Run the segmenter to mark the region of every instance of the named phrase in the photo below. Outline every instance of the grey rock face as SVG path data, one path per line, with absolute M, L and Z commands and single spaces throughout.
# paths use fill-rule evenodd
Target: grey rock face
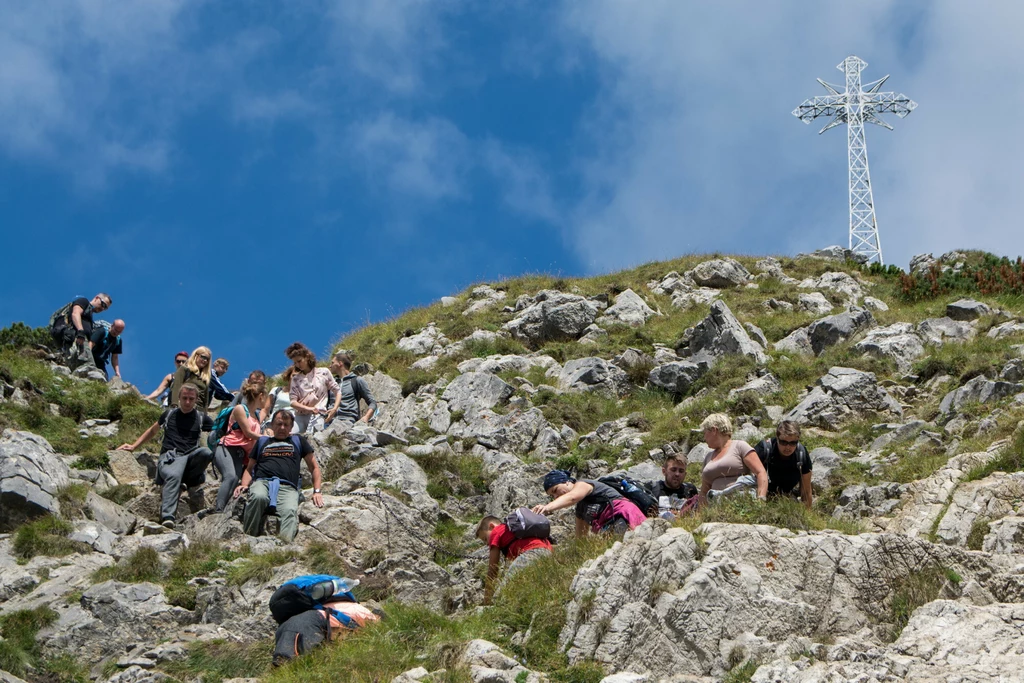
M 999 472 L 980 480 L 961 483 L 952 494 L 948 507 L 934 532 L 938 540 L 949 545 L 966 546 L 973 527 L 976 522 L 992 522 L 1015 513 L 1015 507 L 1024 497 L 1024 471 L 1010 474 Z
M 991 328 L 986 335 L 990 338 L 999 339 L 1024 333 L 1024 323 L 1016 321 L 1009 321 Z
M 946 305 L 946 315 L 953 320 L 962 321 L 966 321 L 975 320 L 981 317 L 992 313 L 992 309 L 987 305 L 981 302 L 971 299 L 964 298 Z
M 910 371 L 914 360 L 924 355 L 924 347 L 920 338 L 914 331 L 914 327 L 909 323 L 896 323 L 889 326 L 872 329 L 863 339 L 854 346 L 856 350 L 882 358 L 890 358 L 895 361 L 898 369 L 902 372 Z
M 656 315 L 655 311 L 637 294 L 631 289 L 627 289 L 618 295 L 614 304 L 608 308 L 597 322 L 602 324 L 609 323 L 617 323 L 635 327 L 643 326 L 651 316 Z
M 782 383 L 775 375 L 768 373 L 763 376 L 754 378 L 743 385 L 729 392 L 728 399 L 732 400 L 745 395 L 751 395 L 757 397 L 766 397 L 778 392 L 782 389 Z
M 473 372 L 481 372 L 497 374 L 511 371 L 525 373 L 534 367 L 540 367 L 546 370 L 558 366 L 557 362 L 548 355 L 531 355 L 527 356 L 513 355 L 495 355 L 484 358 L 471 358 L 459 364 L 458 368 L 460 373 Z
M 739 286 L 748 282 L 751 276 L 748 270 L 738 262 L 730 258 L 705 261 L 686 273 L 697 285 L 721 289 Z
M 833 475 L 838 469 L 841 464 L 841 458 L 833 449 L 826 447 L 819 447 L 811 450 L 809 454 L 813 464 L 812 477 L 812 487 L 819 490 L 829 487 L 834 484 L 834 479 Z
M 753 341 L 725 303 L 719 300 L 712 303 L 709 315 L 695 326 L 684 341 L 685 349 L 677 349 L 681 354 L 686 353 L 694 363 L 704 361 L 710 363 L 727 356 L 740 355 L 753 359 L 758 364 L 767 363 L 767 357 L 760 345 Z
M 798 306 L 800 310 L 806 311 L 816 315 L 822 315 L 830 313 L 833 309 L 833 306 L 824 295 L 819 292 L 811 292 L 813 293 L 800 294 L 798 298 Z
M 744 329 L 748 332 L 750 338 L 763 348 L 767 349 L 768 342 L 764 332 L 758 327 L 752 323 L 748 322 L 743 324 Z
M 706 373 L 710 367 L 707 362 L 676 361 L 663 364 L 652 369 L 648 377 L 649 384 L 675 394 L 686 394 L 694 382 Z
M 874 319 L 869 311 L 862 309 L 854 309 L 840 314 L 825 317 L 815 321 L 808 326 L 808 336 L 812 350 L 816 355 L 820 355 L 824 350 L 842 341 L 849 339 L 859 332 L 864 330 L 874 325 Z
M 514 392 L 514 388 L 496 376 L 490 373 L 474 372 L 470 372 L 458 375 L 445 389 L 441 397 L 446 400 L 451 410 L 468 412 L 470 411 L 491 408 L 509 399 Z
M 833 512 L 833 516 L 840 519 L 856 519 L 866 517 L 877 517 L 888 515 L 900 505 L 904 487 L 894 482 L 890 482 L 881 484 L 869 486 L 859 484 L 848 486 L 841 493 L 837 506 Z
M 524 454 L 533 449 L 537 436 L 548 424 L 540 409 L 532 408 L 526 411 L 512 410 L 502 416 L 489 410 L 467 413 L 467 421 L 464 428 L 457 436 L 475 438 L 480 445 L 490 449 L 511 453 Z
M 807 257 L 842 263 L 849 260 L 858 261 L 862 261 L 864 257 L 857 254 L 848 248 L 837 245 L 832 245 L 806 254 L 802 253 L 798 254 L 797 258 Z
M 533 303 L 521 310 L 516 318 L 505 324 L 504 329 L 511 333 L 514 337 L 535 343 L 547 340 L 568 339 L 576 339 L 595 321 L 598 311 L 597 305 L 581 296 L 563 293 L 551 290 L 544 290 L 532 298 Z
M 783 418 L 803 424 L 810 424 L 828 429 L 835 429 L 848 420 L 872 415 L 887 416 L 902 416 L 902 406 L 877 384 L 875 374 L 849 368 L 832 367 L 826 375 L 819 379 L 816 385 L 800 403 L 787 413 Z
M 973 338 L 976 333 L 974 326 L 967 322 L 954 320 L 948 317 L 927 319 L 918 324 L 917 330 L 927 344 L 940 345 L 947 342 L 963 342 Z
M 347 473 L 337 480 L 334 489 L 335 495 L 343 495 L 368 486 L 385 486 L 391 488 L 397 488 L 409 497 L 409 503 L 412 508 L 429 517 L 436 517 L 439 505 L 427 493 L 427 476 L 416 462 L 403 453 L 390 453 L 385 456 Z
M 1024 517 L 1012 515 L 993 521 L 989 528 L 989 532 L 985 537 L 983 543 L 984 552 L 1018 555 L 1024 553 Z
M 69 483 L 69 471 L 67 465 L 60 459 L 46 440 L 32 433 L 6 429 L 0 439 L 0 531 L 12 529 L 24 521 L 48 513 L 60 514 L 60 506 L 56 497 L 59 489 Z
M 1011 382 L 1020 382 L 1024 377 L 1024 359 L 1016 358 L 1009 361 L 1001 370 L 999 376 L 1000 380 Z
M 623 370 L 603 359 L 595 357 L 575 359 L 566 362 L 557 378 L 561 388 L 568 390 L 583 391 L 596 391 L 611 396 L 620 396 L 625 395 L 631 385 L 627 375 Z
M 832 291 L 855 303 L 864 295 L 863 289 L 856 279 L 844 272 L 827 272 L 816 278 L 808 278 L 800 282 L 799 287 L 803 289 L 815 289 Z
M 773 349 L 799 355 L 810 356 L 814 355 L 807 327 L 802 327 L 795 330 L 785 337 L 774 344 Z
M 965 404 L 975 402 L 984 404 L 998 401 L 1024 390 L 1024 384 L 989 380 L 983 376 L 977 376 L 958 388 L 946 394 L 940 404 L 939 408 L 942 413 L 947 414 L 959 411 Z
M 909 273 L 919 275 L 928 273 L 932 266 L 938 264 L 938 260 L 934 258 L 932 254 L 928 253 L 914 255 L 909 262 Z
M 481 285 L 473 289 L 470 294 L 470 303 L 462 315 L 467 316 L 492 307 L 506 299 L 507 295 L 506 292 L 494 289 L 488 285 Z
M 469 669 L 470 679 L 475 683 L 541 683 L 547 680 L 547 676 L 536 673 L 524 667 L 515 659 L 503 653 L 498 646 L 486 640 L 476 639 L 468 643 L 462 656 L 462 661 Z
M 874 297 L 865 296 L 862 301 L 864 307 L 869 310 L 879 312 L 884 312 L 889 310 L 888 304 Z
M 440 352 L 443 347 L 449 343 L 447 337 L 438 329 L 434 323 L 430 323 L 429 325 L 418 333 L 401 339 L 396 344 L 397 348 L 420 356 L 432 353 Z
M 678 527 L 659 534 L 659 520 L 650 520 L 580 570 L 571 587 L 573 596 L 560 638 L 571 663 L 592 659 L 611 671 L 642 672 L 657 680 L 683 672 L 721 677 L 733 666 L 729 656 L 738 648 L 753 659 L 765 658 L 790 638 L 840 636 L 863 632 L 861 647 L 883 646 L 870 629 L 889 620 L 889 601 L 911 575 L 939 565 L 955 570 L 965 583 L 976 582 L 978 595 L 994 596 L 1014 593 L 999 585 L 1012 571 L 985 557 L 894 534 L 864 534 L 856 536 L 820 532 L 796 533 L 767 526 L 707 524 L 700 528 L 706 544 L 706 553 L 698 563 L 693 536 Z M 945 589 L 956 592 L 956 586 L 950 582 Z M 990 570 L 1003 578 L 986 576 Z

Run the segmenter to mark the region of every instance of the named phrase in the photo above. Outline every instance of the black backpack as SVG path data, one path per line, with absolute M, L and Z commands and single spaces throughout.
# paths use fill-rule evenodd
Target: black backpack
M 520 507 L 506 517 L 505 523 L 509 530 L 517 539 L 528 538 L 548 539 L 550 535 L 550 523 L 546 517 L 525 507 Z
M 330 638 L 330 620 L 320 611 L 311 609 L 291 617 L 278 627 L 275 634 L 275 645 L 272 657 L 273 666 L 279 666 L 311 650 Z
M 805 463 L 810 462 L 810 455 L 801 442 L 796 448 L 794 454 L 794 461 L 798 471 L 802 473 Z M 762 464 L 766 469 L 773 460 L 772 456 L 773 450 L 772 438 L 769 437 L 763 440 L 760 445 L 763 447 L 765 454 Z
M 277 624 L 282 624 L 308 611 L 324 607 L 324 602 L 357 602 L 350 589 L 359 581 L 353 581 L 336 576 L 319 574 L 299 576 L 281 585 L 270 598 L 269 605 L 272 614 Z M 336 614 L 337 619 L 346 625 L 351 621 L 347 616 Z
M 607 476 L 597 479 L 601 483 L 607 485 L 635 504 L 646 516 L 656 515 L 658 511 L 658 501 L 652 494 L 647 485 L 624 476 Z

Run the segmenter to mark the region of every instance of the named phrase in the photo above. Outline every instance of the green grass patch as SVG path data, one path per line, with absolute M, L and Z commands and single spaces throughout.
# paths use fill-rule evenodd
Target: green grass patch
M 198 680 L 204 683 L 217 683 L 228 678 L 254 678 L 262 676 L 270 670 L 271 655 L 274 647 L 272 640 L 263 640 L 250 643 L 238 643 L 221 640 L 213 640 L 193 643 L 188 649 L 188 656 L 182 661 L 167 662 L 163 666 L 163 670 L 181 680 Z
M 732 668 L 723 679 L 723 683 L 749 683 L 759 667 L 758 661 L 748 659 L 742 663 Z
M 159 554 L 155 549 L 148 547 L 140 547 L 130 555 L 124 557 L 115 565 L 98 569 L 93 575 L 94 582 L 98 583 L 103 581 L 112 580 L 127 583 L 137 583 L 146 582 L 159 583 L 164 575 L 164 570 Z
M 42 668 L 46 675 L 45 680 L 49 683 L 90 683 L 89 669 L 78 659 L 71 654 L 63 654 L 58 656 L 45 659 L 42 663 Z
M 982 550 L 984 539 L 990 531 L 990 520 L 980 517 L 974 520 L 966 540 L 967 547 L 971 550 Z
M 118 484 L 99 492 L 99 495 L 119 505 L 123 505 L 139 495 L 139 491 L 135 486 L 128 484 Z
M 682 517 L 677 524 L 692 531 L 704 523 L 718 522 L 723 523 L 768 525 L 798 531 L 810 531 L 832 529 L 848 534 L 860 534 L 863 530 L 858 522 L 837 519 L 813 510 L 808 510 L 800 501 L 787 497 L 774 497 L 762 502 L 749 496 L 737 495 L 715 501 L 706 505 L 695 514 Z
M 62 557 L 77 552 L 92 552 L 87 544 L 69 539 L 68 535 L 74 530 L 72 524 L 64 519 L 48 515 L 27 523 L 19 527 L 15 533 L 11 551 L 22 563 L 36 556 Z
M 286 550 L 277 550 L 258 555 L 252 555 L 243 562 L 234 564 L 227 569 L 227 580 L 229 585 L 241 585 L 253 581 L 265 582 L 269 580 L 277 567 L 301 559 L 300 554 L 294 551 Z
M 88 494 L 91 488 L 88 484 L 78 482 L 74 482 L 66 485 L 58 490 L 57 498 L 60 504 L 60 508 L 62 516 L 67 519 L 79 519 L 85 517 L 85 505 Z
M 938 598 L 946 582 L 959 584 L 961 579 L 957 574 L 948 568 L 932 566 L 918 571 L 908 573 L 896 587 L 890 601 L 890 619 L 893 629 L 890 635 L 894 641 L 906 626 L 914 610 Z
M 1014 434 L 1012 441 L 1008 444 L 989 462 L 978 466 L 969 471 L 963 481 L 973 481 L 985 478 L 995 472 L 1000 471 L 1010 473 L 1024 470 L 1024 430 L 1020 430 Z
M 17 676 L 23 676 L 39 665 L 40 652 L 36 640 L 36 635 L 40 629 L 53 623 L 58 619 L 58 613 L 46 606 L 33 609 L 11 612 L 0 617 L 0 670 L 6 671 Z
M 912 452 L 907 451 L 901 454 L 895 462 L 886 466 L 879 479 L 901 483 L 908 483 L 926 478 L 945 465 L 948 459 L 944 449 L 940 446 L 925 445 Z
M 416 461 L 424 471 L 428 480 L 427 491 L 435 500 L 443 501 L 450 497 L 462 498 L 486 493 L 489 480 L 483 475 L 483 464 L 481 458 L 468 454 L 457 454 L 442 452 L 434 452 L 429 454 L 415 457 Z

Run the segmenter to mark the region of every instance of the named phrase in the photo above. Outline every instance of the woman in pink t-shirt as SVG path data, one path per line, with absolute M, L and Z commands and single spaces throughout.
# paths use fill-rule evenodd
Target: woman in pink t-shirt
M 289 383 L 289 396 L 295 416 L 295 421 L 299 434 L 312 434 L 322 430 L 326 422 L 330 421 L 338 411 L 341 398 L 341 393 L 337 383 L 329 369 L 316 367 L 316 359 L 310 348 L 296 341 L 286 349 L 286 354 L 295 364 L 285 372 L 285 377 Z M 330 391 L 335 394 L 334 406 L 330 409 L 326 408 Z
M 699 501 L 705 502 L 710 491 L 721 491 L 734 484 L 743 476 L 752 476 L 756 479 L 757 497 L 763 501 L 767 496 L 768 482 L 767 474 L 756 452 L 746 441 L 732 439 L 732 422 L 726 414 L 716 413 L 708 416 L 701 424 L 706 444 L 713 450 L 705 457 Z

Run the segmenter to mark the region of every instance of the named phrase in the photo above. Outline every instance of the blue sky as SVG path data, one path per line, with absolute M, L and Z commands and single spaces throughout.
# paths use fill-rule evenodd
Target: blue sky
M 231 385 L 252 367 L 281 370 L 285 345 L 299 338 L 320 352 L 342 333 L 483 281 L 537 271 L 586 276 L 691 252 L 793 253 L 847 240 L 845 137 L 841 128 L 819 137 L 788 113 L 804 99 L 824 92 L 814 79 L 842 82 L 834 66 L 851 53 L 868 61 L 867 81 L 892 73 L 887 87 L 913 97 L 921 106 L 891 132 L 871 127 L 867 138 L 886 260 L 904 265 L 913 253 L 969 246 L 1015 255 L 1024 251 L 1018 223 L 1024 137 L 1013 117 L 990 111 L 987 101 L 1014 112 L 1024 97 L 1021 3 L 871 1 L 858 4 L 787 2 L 460 2 L 296 0 L 286 3 L 191 0 L 13 2 L 6 3 L 0 31 L 0 221 L 5 239 L 7 296 L 0 297 L 0 325 L 20 319 L 37 326 L 71 296 L 105 290 L 115 299 L 110 314 L 127 320 L 124 375 L 147 391 L 171 368 L 173 352 L 203 344 L 232 361 Z

